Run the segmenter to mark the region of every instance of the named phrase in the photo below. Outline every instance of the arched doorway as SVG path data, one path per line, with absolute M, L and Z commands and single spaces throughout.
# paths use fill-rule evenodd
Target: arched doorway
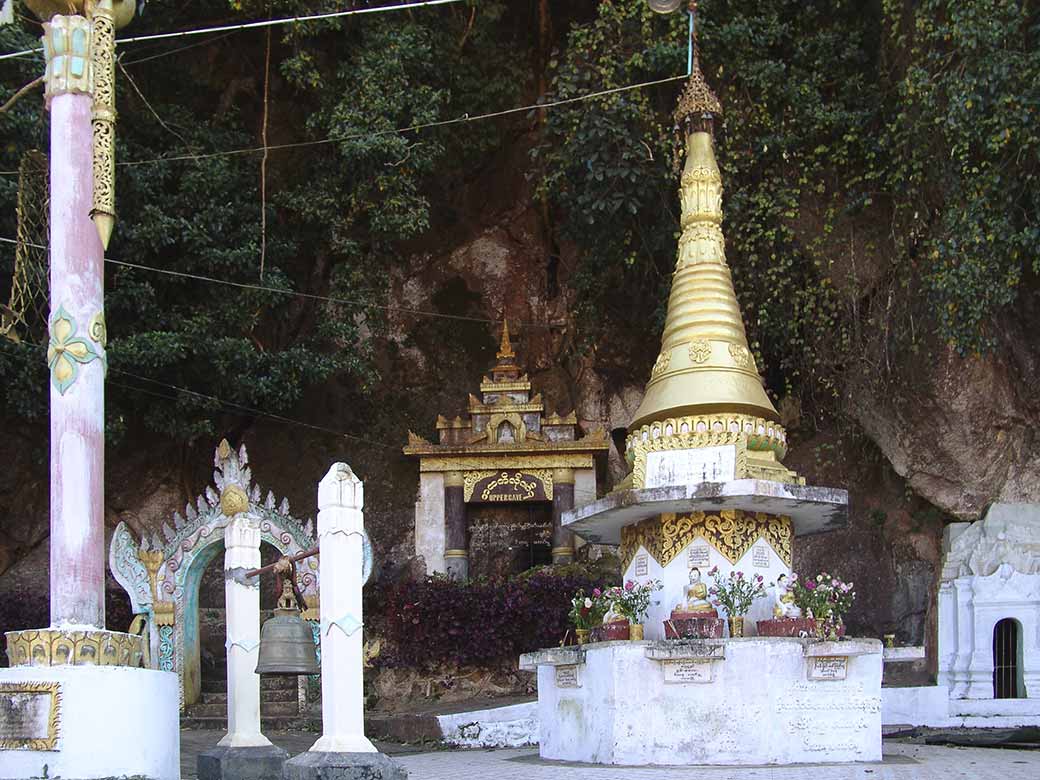
M 201 589 L 214 604 L 222 604 L 224 532 L 228 519 L 221 510 L 220 496 L 229 485 L 236 485 L 249 497 L 249 511 L 258 521 L 262 545 L 268 547 L 267 558 L 296 554 L 315 546 L 311 520 L 301 522 L 290 515 L 287 500 L 278 501 L 270 491 L 265 499 L 259 486 L 253 482 L 244 445 L 237 453 L 223 440 L 217 449 L 213 485 L 167 523 L 162 523 L 162 536 L 157 533 L 138 541 L 125 523 L 118 524 L 110 546 L 109 563 L 113 576 L 128 592 L 134 613 L 147 619 L 151 668 L 177 672 L 181 679 L 182 708 L 199 700 L 201 693 L 203 649 L 200 644 L 200 588 L 205 574 L 220 583 Z M 318 605 L 318 560 L 312 557 L 299 566 L 299 583 L 311 613 L 316 617 Z M 215 669 L 220 662 L 213 660 L 209 665 Z
M 1006 618 L 997 622 L 993 630 L 993 698 L 998 699 L 1023 698 L 1022 635 L 1021 626 L 1018 621 L 1012 618 Z
M 223 559 L 224 546 L 222 542 L 211 546 L 215 553 L 204 562 L 198 582 L 197 602 L 198 608 L 194 611 L 199 639 L 197 646 L 199 658 L 191 667 L 199 669 L 201 691 L 220 690 L 225 679 L 227 667 L 225 589 Z M 267 618 L 277 603 L 277 577 L 267 577 L 260 580 L 261 622 Z M 265 566 L 278 560 L 282 552 L 265 541 L 261 541 L 261 565 Z

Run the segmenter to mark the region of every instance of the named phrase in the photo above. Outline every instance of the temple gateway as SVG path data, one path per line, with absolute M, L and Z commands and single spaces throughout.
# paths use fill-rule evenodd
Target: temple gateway
M 437 416 L 437 444 L 410 432 L 405 454 L 419 458 L 420 482 L 415 512 L 415 550 L 425 561 L 428 573 L 445 573 L 457 578 L 515 573 L 539 564 L 571 562 L 575 548 L 574 535 L 561 526 L 562 513 L 597 497 L 596 457 L 605 457 L 610 441 L 601 429 L 580 437 L 575 414 L 546 416 L 541 394 L 532 395 L 532 383 L 518 365 L 509 334 L 508 323 L 504 323 L 497 361 L 480 385 L 481 398 L 470 394 L 466 418 Z

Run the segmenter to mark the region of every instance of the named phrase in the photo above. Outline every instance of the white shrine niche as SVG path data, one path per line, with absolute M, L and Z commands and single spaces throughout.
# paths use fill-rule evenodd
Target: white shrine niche
M 987 711 L 993 715 L 1016 714 L 1023 708 L 1022 699 L 1040 700 L 1040 504 L 994 504 L 981 521 L 948 525 L 944 534 L 944 562 L 939 592 L 939 684 L 947 686 L 954 709 L 956 700 L 995 700 Z
M 663 589 L 653 592 L 644 625 L 644 634 L 647 639 L 664 639 L 664 621 L 669 620 L 672 610 L 684 599 L 684 590 L 688 583 L 691 569 L 695 567 L 700 570 L 702 580 L 710 589 L 716 578 L 725 578 L 731 571 L 739 570 L 749 577 L 761 574 L 766 591 L 764 596 L 756 600 L 746 616 L 744 629 L 747 636 L 757 635 L 756 621 L 772 618 L 774 600 L 771 586 L 781 574 L 790 575 L 791 569 L 767 540 L 760 537 L 734 564 L 705 538 L 697 537 L 663 567 L 643 546 L 639 547 L 624 573 L 623 582 L 630 580 L 643 584 L 650 580 L 660 580 Z M 717 577 L 710 576 L 708 572 L 718 566 Z M 720 617 L 728 617 L 721 606 L 718 610 Z

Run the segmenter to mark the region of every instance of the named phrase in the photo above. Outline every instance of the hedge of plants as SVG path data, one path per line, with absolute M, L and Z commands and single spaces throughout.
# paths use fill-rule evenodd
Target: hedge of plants
M 495 664 L 535 649 L 558 645 L 569 627 L 568 613 L 573 595 L 578 589 L 602 588 L 609 584 L 603 574 L 578 566 L 538 568 L 509 579 L 461 583 L 439 576 L 400 584 L 387 593 L 381 625 L 385 645 L 377 665 L 426 669 L 448 664 L 459 666 Z

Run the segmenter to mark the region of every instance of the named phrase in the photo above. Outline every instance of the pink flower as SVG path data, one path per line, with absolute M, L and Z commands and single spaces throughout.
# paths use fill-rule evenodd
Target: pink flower
M 805 584 L 805 587 L 810 590 L 814 590 L 816 587 L 816 583 L 811 580 L 807 580 Z
M 739 580 L 743 579 L 744 575 L 742 571 L 738 571 L 734 574 L 736 574 L 736 578 Z
M 631 580 L 630 580 L 625 583 L 625 590 L 627 591 L 631 591 L 635 587 L 635 583 Z
M 593 591 L 593 597 L 597 597 L 601 596 L 601 590 L 598 588 L 594 588 Z
M 715 576 L 718 572 L 718 566 L 716 565 L 711 568 L 708 572 L 709 577 L 710 576 Z

